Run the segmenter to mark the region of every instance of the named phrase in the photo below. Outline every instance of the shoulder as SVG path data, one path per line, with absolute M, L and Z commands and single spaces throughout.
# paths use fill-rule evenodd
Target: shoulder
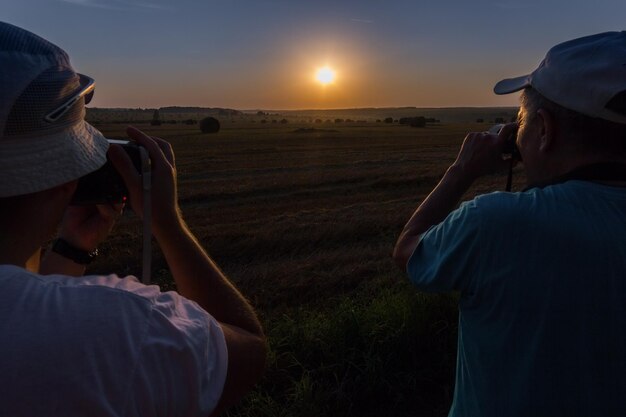
M 110 315 L 122 315 L 131 313 L 133 305 L 140 307 L 141 312 L 134 308 L 136 313 L 140 313 L 147 319 L 157 321 L 168 320 L 183 330 L 193 325 L 203 325 L 212 324 L 213 318 L 196 303 L 173 291 L 162 292 L 157 285 L 144 285 L 134 276 L 120 277 L 116 275 L 90 275 L 79 277 L 60 275 L 40 275 L 13 265 L 0 265 L 0 283 L 5 291 L 22 291 L 30 297 L 42 297 L 46 294 L 46 299 L 61 301 L 65 309 L 82 309 L 85 314 L 101 314 L 106 311 Z M 48 307 L 52 308 L 59 303 L 53 303 L 52 305 L 40 304 L 40 308 Z
M 0 270 L 0 284 L 7 299 L 3 307 L 22 317 L 20 328 L 26 325 L 30 330 L 28 338 L 35 334 L 45 343 L 46 355 L 34 355 L 44 357 L 57 355 L 69 358 L 65 362 L 59 360 L 58 367 L 76 369 L 86 367 L 111 383 L 111 395 L 102 401 L 114 401 L 124 405 L 130 415 L 162 415 L 163 410 L 181 410 L 179 415 L 208 415 L 215 407 L 221 395 L 227 371 L 228 353 L 222 328 L 214 318 L 194 302 L 174 292 L 161 292 L 158 286 L 145 286 L 132 276 L 126 277 L 93 275 L 78 278 L 60 275 L 42 276 L 11 265 L 1 265 Z M 70 365 L 70 361 L 78 361 L 79 365 Z M 21 345 L 13 338 L 13 345 Z M 0 326 L 0 333 L 7 330 Z
M 47 300 L 57 300 L 53 304 L 39 303 L 39 308 L 54 308 L 62 303 L 64 311 L 83 312 L 79 316 L 92 315 L 121 316 L 127 320 L 150 321 L 163 327 L 164 320 L 168 322 L 170 327 L 186 333 L 200 328 L 203 332 L 215 325 L 214 318 L 196 303 L 173 291 L 162 292 L 157 285 L 144 285 L 134 276 L 120 277 L 116 275 L 89 275 L 81 277 L 74 277 L 62 275 L 40 275 L 12 265 L 0 265 L 0 283 L 6 292 L 22 292 L 33 298 L 43 298 Z
M 545 203 L 541 200 L 546 200 L 543 190 L 537 189 L 533 189 L 528 191 L 512 193 L 510 192 L 495 192 L 478 196 L 472 200 L 462 204 L 459 209 L 471 212 L 475 215 L 487 220 L 489 222 L 496 222 L 509 221 L 513 216 L 519 221 L 528 216 L 535 216 Z

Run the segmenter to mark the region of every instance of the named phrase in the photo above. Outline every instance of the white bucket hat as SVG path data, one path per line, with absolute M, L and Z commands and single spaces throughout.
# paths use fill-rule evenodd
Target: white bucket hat
M 494 86 L 495 94 L 506 94 L 515 92 L 527 87 L 532 87 L 548 99 L 566 108 L 588 116 L 619 123 L 626 123 L 626 31 L 619 32 L 607 32 L 575 39 L 559 44 L 550 49 L 537 69 L 530 74 L 500 81 Z
M 106 161 L 108 142 L 100 132 L 84 121 L 85 105 L 93 94 L 94 82 L 91 78 L 75 72 L 70 64 L 68 55 L 61 49 L 40 37 L 10 24 L 0 22 L 0 197 L 16 196 L 46 190 L 79 178 L 101 167 Z

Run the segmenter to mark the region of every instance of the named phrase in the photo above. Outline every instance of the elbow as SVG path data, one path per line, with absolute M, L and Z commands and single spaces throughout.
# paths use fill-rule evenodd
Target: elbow
M 262 332 L 251 333 L 238 327 L 221 323 L 226 340 L 228 352 L 228 369 L 222 395 L 216 408 L 211 416 L 218 416 L 225 410 L 238 402 L 260 382 L 266 370 L 268 354 L 268 343 Z
M 392 258 L 394 262 L 402 271 L 406 271 L 406 267 L 408 260 L 408 259 L 404 252 L 402 245 L 398 242 L 395 247 L 392 254 Z
M 419 242 L 422 235 L 412 235 L 402 234 L 396 244 L 393 251 L 392 257 L 396 265 L 404 272 L 406 272 L 408 262 Z

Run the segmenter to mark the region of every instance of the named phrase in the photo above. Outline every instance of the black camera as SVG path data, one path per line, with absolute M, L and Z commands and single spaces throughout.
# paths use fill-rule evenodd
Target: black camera
M 505 145 L 503 151 L 503 155 L 510 155 L 511 158 L 516 161 L 522 161 L 522 158 L 516 143 L 518 129 L 517 125 L 512 132 L 506 139 Z M 505 124 L 496 124 L 490 128 L 488 132 L 494 134 L 499 134 Z
M 77 188 L 73 196 L 70 204 L 77 205 L 112 204 L 117 204 L 125 202 L 128 198 L 128 190 L 122 178 L 108 158 L 106 163 L 100 168 L 79 179 Z M 126 152 L 132 161 L 138 172 L 142 173 L 144 164 L 147 157 L 147 153 L 144 148 L 131 141 L 123 140 L 108 139 L 109 143 L 120 145 Z

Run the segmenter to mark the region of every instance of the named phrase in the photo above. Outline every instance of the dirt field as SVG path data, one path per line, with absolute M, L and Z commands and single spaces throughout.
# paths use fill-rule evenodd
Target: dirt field
M 488 124 L 437 124 L 422 128 L 380 123 L 329 125 L 226 123 L 218 134 L 201 134 L 196 125 L 137 126 L 172 142 L 177 158 L 181 206 L 187 222 L 213 258 L 259 310 L 271 342 L 270 366 L 263 382 L 232 415 L 302 416 L 307 415 L 446 415 L 451 399 L 456 345 L 456 309 L 454 295 L 426 296 L 415 292 L 389 258 L 396 238 L 416 206 L 430 191 L 453 160 L 467 130 L 487 130 Z M 101 250 L 105 254 L 92 271 L 140 274 L 140 226 L 129 212 Z M 165 289 L 172 288 L 171 278 L 160 252 L 154 247 L 154 279 Z M 467 195 L 505 189 L 506 175 L 495 175 L 478 182 Z M 108 124 L 98 126 L 108 137 L 122 137 L 124 125 Z M 523 180 L 518 168 L 514 188 L 521 189 Z

